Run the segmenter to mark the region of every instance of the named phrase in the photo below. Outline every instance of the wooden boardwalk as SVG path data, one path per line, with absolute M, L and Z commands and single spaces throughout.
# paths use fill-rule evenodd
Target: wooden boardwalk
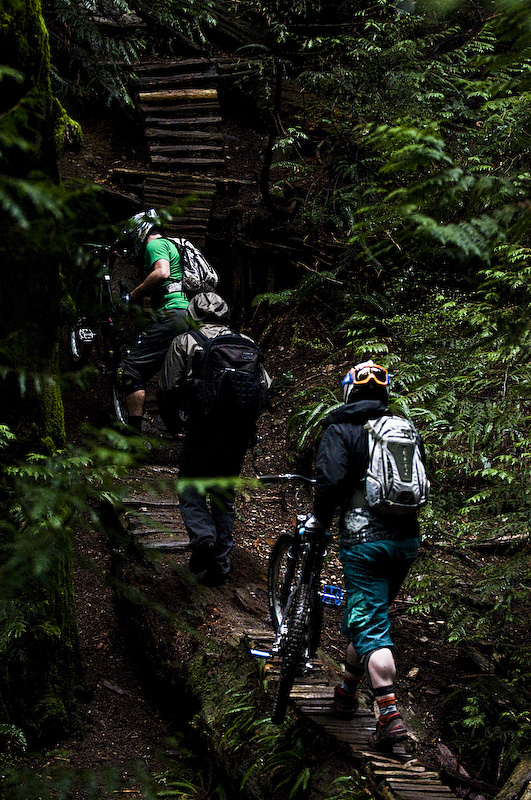
M 311 662 L 303 676 L 297 680 L 291 693 L 291 700 L 298 712 L 327 735 L 348 746 L 354 767 L 368 778 L 373 795 L 384 800 L 446 800 L 456 797 L 455 793 L 442 782 L 439 773 L 431 771 L 421 764 L 409 749 L 407 744 L 396 746 L 392 754 L 382 754 L 370 747 L 369 738 L 375 727 L 376 720 L 372 710 L 360 708 L 353 721 L 340 721 L 333 716 L 332 709 L 334 682 L 330 678 L 330 671 L 319 657 Z M 123 525 L 140 547 L 168 552 L 183 553 L 188 548 L 188 538 L 179 513 L 177 501 L 155 499 L 139 492 L 138 496 L 132 495 L 124 503 Z M 240 632 L 249 643 L 249 648 L 269 653 L 273 642 L 273 631 L 266 625 Z M 279 672 L 279 662 L 271 657 L 265 666 L 272 695 Z M 171 472 L 177 473 L 175 468 L 164 467 Z

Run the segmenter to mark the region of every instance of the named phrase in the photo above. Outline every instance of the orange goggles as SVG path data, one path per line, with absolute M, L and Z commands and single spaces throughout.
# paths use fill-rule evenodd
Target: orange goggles
M 389 385 L 389 375 L 386 369 L 378 365 L 367 365 L 353 370 L 352 381 L 354 385 L 362 385 L 367 383 L 372 380 L 377 384 L 383 386 Z

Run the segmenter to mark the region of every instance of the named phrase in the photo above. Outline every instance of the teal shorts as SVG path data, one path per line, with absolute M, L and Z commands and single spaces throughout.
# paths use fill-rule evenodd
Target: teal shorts
M 401 540 L 382 540 L 343 547 L 340 550 L 340 559 L 343 566 L 347 602 L 342 629 L 352 643 L 360 659 L 375 649 L 394 647 L 390 634 L 389 606 L 396 596 L 405 579 L 409 569 L 417 556 L 419 542 L 418 537 Z

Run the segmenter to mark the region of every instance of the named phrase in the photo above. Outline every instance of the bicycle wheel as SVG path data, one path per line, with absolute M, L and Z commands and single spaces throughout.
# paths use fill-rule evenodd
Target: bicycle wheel
M 128 425 L 128 416 L 124 393 L 119 388 L 115 383 L 111 388 L 111 395 L 112 411 L 114 418 L 119 425 Z
M 276 541 L 271 551 L 268 566 L 268 598 L 270 614 L 274 630 L 277 634 L 284 615 L 287 601 L 294 588 L 297 574 L 297 555 L 296 540 L 293 534 L 284 533 Z
M 280 676 L 276 691 L 271 717 L 271 721 L 275 724 L 279 724 L 284 721 L 290 694 L 295 679 L 302 669 L 303 661 L 309 638 L 309 626 L 311 618 L 311 587 L 305 584 L 301 588 L 295 604 L 295 608 L 290 611 L 287 622 L 287 629 L 281 650 L 282 659 Z

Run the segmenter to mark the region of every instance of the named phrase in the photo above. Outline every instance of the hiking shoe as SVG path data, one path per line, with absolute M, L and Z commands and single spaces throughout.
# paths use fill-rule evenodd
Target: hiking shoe
M 357 693 L 351 694 L 344 691 L 339 687 L 335 687 L 334 694 L 334 703 L 333 705 L 334 715 L 338 718 L 346 720 L 350 720 L 354 718 L 359 704 Z
M 226 581 L 226 575 L 218 572 L 212 571 L 207 570 L 206 574 L 200 579 L 201 584 L 208 587 L 220 587 L 224 585 Z
M 371 735 L 371 744 L 375 749 L 380 750 L 392 749 L 395 744 L 408 738 L 408 732 L 399 713 L 396 713 L 384 724 L 378 721 L 375 732 Z
M 191 572 L 198 573 L 204 572 L 211 566 L 212 562 L 214 548 L 215 546 L 214 541 L 193 548 L 192 554 L 189 560 L 189 568 Z

